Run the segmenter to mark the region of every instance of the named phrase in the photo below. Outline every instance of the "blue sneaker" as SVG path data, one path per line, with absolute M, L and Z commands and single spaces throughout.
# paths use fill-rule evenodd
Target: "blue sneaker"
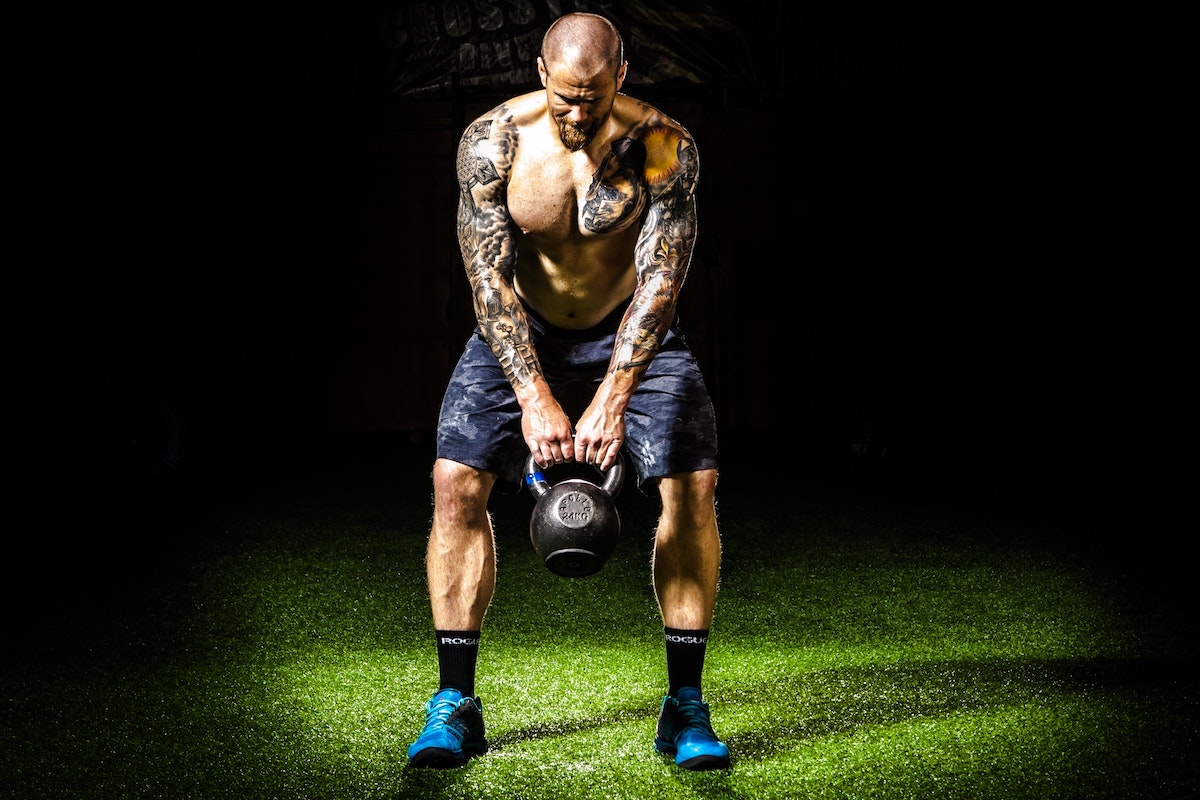
M 674 756 L 676 765 L 689 770 L 701 770 L 724 769 L 730 767 L 730 756 L 728 747 L 718 739 L 711 726 L 709 704 L 702 700 L 699 690 L 690 687 L 680 688 L 677 697 L 664 697 L 656 731 L 655 746 L 660 753 Z
M 425 724 L 418 738 L 407 750 L 410 767 L 452 768 L 464 765 L 470 757 L 481 754 L 487 749 L 481 703 L 478 698 L 465 697 L 456 689 L 444 689 L 435 694 L 425 705 Z

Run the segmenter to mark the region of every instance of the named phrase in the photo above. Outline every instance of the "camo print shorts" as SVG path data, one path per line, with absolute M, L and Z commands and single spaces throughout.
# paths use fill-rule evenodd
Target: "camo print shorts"
M 662 476 L 716 467 L 717 440 L 714 410 L 700 370 L 680 331 L 671 329 L 631 399 L 625 415 L 627 440 L 623 447 L 627 466 L 637 471 L 639 489 L 646 490 L 646 482 Z M 520 487 L 529 452 L 521 431 L 521 411 L 505 373 L 481 334 L 477 331 L 470 337 L 450 379 L 441 407 L 437 437 L 436 457 L 457 461 L 498 475 L 501 481 Z M 584 330 L 566 330 L 551 325 L 530 308 L 526 307 L 535 347 L 546 379 L 573 422 L 582 414 L 608 367 L 617 328 L 627 308 L 626 302 L 595 327 Z

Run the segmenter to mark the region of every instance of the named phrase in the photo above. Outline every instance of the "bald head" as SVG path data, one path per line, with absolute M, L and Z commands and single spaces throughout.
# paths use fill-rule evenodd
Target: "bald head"
M 543 38 L 541 56 L 547 68 L 561 67 L 578 76 L 616 75 L 623 63 L 623 44 L 620 34 L 610 21 L 599 15 L 587 13 L 570 13 L 559 18 L 552 23 Z

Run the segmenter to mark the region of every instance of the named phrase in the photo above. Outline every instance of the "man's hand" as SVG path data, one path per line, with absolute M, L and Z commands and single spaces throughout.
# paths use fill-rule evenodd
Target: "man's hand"
M 559 403 L 551 398 L 547 400 L 538 400 L 523 407 L 522 420 L 522 432 L 531 454 L 539 465 L 546 468 L 552 465 L 573 461 L 576 457 L 576 448 L 572 438 L 570 421 Z
M 624 413 L 609 410 L 594 400 L 584 413 L 577 426 L 575 440 L 575 457 L 579 460 L 596 466 L 603 471 L 609 469 L 616 460 L 621 446 L 625 440 Z

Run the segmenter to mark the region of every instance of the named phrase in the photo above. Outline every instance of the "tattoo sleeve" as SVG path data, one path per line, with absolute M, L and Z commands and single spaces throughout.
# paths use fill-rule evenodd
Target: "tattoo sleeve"
M 473 305 L 479 329 L 495 354 L 514 388 L 529 382 L 542 371 L 532 344 L 527 318 L 514 290 L 513 283 L 517 252 L 504 194 L 517 141 L 517 133 L 505 106 L 501 106 L 469 126 L 460 140 L 456 168 L 460 192 L 457 226 L 460 249 L 473 295 Z
M 650 153 L 645 172 L 651 195 L 648 212 L 635 248 L 635 265 L 638 281 L 633 299 L 618 332 L 609 372 L 630 371 L 640 375 L 657 352 L 674 318 L 677 299 L 687 274 L 697 233 L 695 191 L 699 168 L 698 155 L 693 141 L 680 128 L 657 126 L 642 134 Z

